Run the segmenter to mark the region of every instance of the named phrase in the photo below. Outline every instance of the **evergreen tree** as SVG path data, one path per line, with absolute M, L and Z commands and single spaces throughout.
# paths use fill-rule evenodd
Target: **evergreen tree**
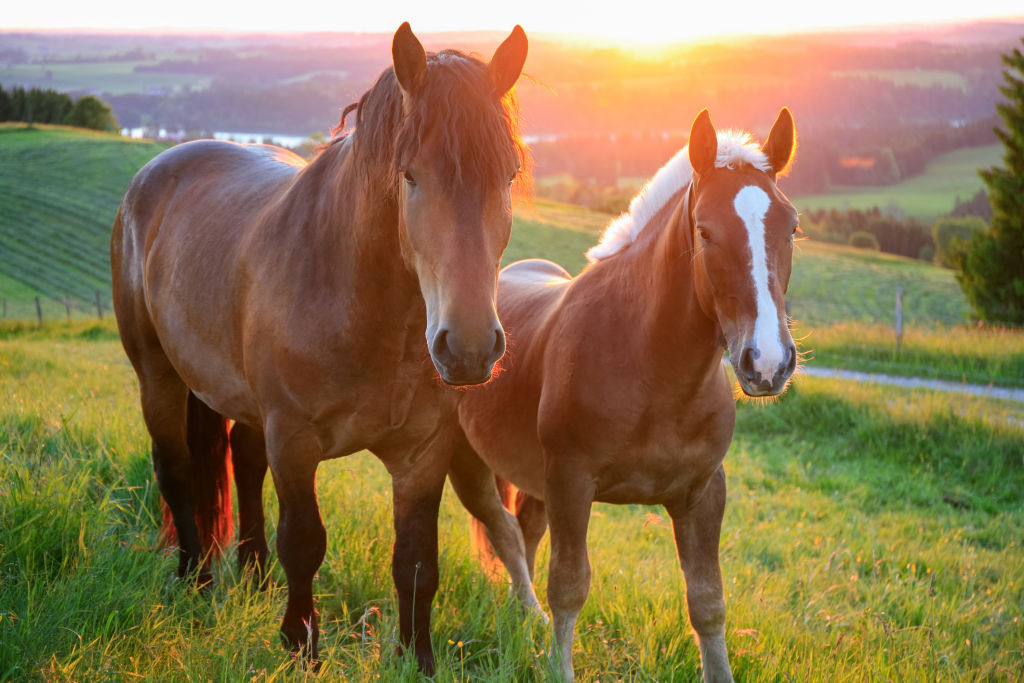
M 11 114 L 12 114 L 11 99 L 9 94 L 3 90 L 2 84 L 0 87 L 0 122 L 13 120 Z
M 82 97 L 75 101 L 63 122 L 68 125 L 114 132 L 118 130 L 117 121 L 112 113 L 111 108 L 95 96 L 89 95 Z
M 968 244 L 951 254 L 951 260 L 958 271 L 957 277 L 977 316 L 982 320 L 1014 324 L 1024 324 L 1024 81 L 1019 76 L 1024 73 L 1024 56 L 1018 47 L 1011 54 L 1003 55 L 1005 85 L 999 87 L 1007 101 L 996 105 L 997 112 L 1003 120 L 1007 130 L 996 129 L 995 133 L 1005 148 L 1003 159 L 1006 167 L 985 169 L 979 173 L 986 186 L 994 212 L 989 230 L 976 232 Z

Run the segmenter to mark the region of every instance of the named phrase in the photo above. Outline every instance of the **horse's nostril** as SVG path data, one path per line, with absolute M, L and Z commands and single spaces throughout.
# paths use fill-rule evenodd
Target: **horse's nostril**
M 449 353 L 449 349 L 447 339 L 448 333 L 448 329 L 442 329 L 435 337 L 431 349 L 432 355 L 438 359 L 445 357 Z
M 495 337 L 495 342 L 492 351 L 492 357 L 496 360 L 504 354 L 506 345 L 505 335 L 500 327 L 494 331 Z
M 740 371 L 745 375 L 749 377 L 753 377 L 755 373 L 754 362 L 760 355 L 759 350 L 752 346 L 748 346 L 743 349 L 741 354 L 739 366 Z
M 796 354 L 794 345 L 789 345 L 787 348 L 787 355 L 785 365 L 785 371 L 786 375 L 792 374 L 795 370 L 796 364 Z

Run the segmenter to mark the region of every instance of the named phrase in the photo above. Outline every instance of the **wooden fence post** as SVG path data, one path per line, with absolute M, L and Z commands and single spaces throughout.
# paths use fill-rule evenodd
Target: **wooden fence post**
M 6 298 L 3 298 L 2 303 L 3 314 L 1 318 L 6 319 L 7 315 L 8 303 Z
M 71 304 L 70 295 L 66 293 L 64 300 L 66 311 L 67 322 L 70 323 L 71 321 Z
M 103 309 L 100 290 L 96 290 L 95 292 L 96 308 L 98 317 L 101 321 L 103 318 Z
M 43 316 L 40 298 L 37 295 L 35 298 L 35 303 L 37 314 L 38 322 L 41 327 L 43 323 Z
M 903 291 L 901 286 L 897 286 L 896 293 L 896 305 L 895 309 L 896 323 L 896 351 L 897 355 L 900 353 L 903 334 Z

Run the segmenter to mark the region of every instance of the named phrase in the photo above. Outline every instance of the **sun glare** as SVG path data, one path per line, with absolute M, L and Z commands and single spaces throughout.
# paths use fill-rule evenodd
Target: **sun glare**
M 460 0 L 442 4 L 399 1 L 365 5 L 349 12 L 320 0 L 295 0 L 270 12 L 248 3 L 229 1 L 181 0 L 173 5 L 150 5 L 121 0 L 95 4 L 58 0 L 53 3 L 14 3 L 4 9 L 3 29 L 83 28 L 125 30 L 162 29 L 232 32 L 390 32 L 407 19 L 418 33 L 482 30 L 506 31 L 518 23 L 531 35 L 554 35 L 568 39 L 589 39 L 640 49 L 654 49 L 660 46 L 750 34 L 776 34 L 867 25 L 932 22 L 1022 15 L 1018 0 L 976 0 L 969 4 L 931 5 L 924 16 L 919 5 L 881 0 L 863 0 L 853 5 L 821 2 L 817 0 L 781 0 L 770 5 L 750 0 L 735 0 L 727 5 L 635 0 L 616 6 L 614 10 L 586 8 L 576 3 L 556 3 L 545 0 L 526 0 L 506 6 Z

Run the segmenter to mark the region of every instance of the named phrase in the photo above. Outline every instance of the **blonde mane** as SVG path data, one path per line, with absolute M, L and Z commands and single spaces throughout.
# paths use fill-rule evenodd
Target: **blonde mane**
M 610 223 L 597 244 L 586 252 L 586 257 L 592 263 L 617 253 L 636 240 L 643 229 L 664 206 L 669 199 L 690 182 L 693 172 L 690 164 L 687 146 L 675 154 L 632 199 L 628 210 Z M 770 170 L 769 162 L 760 145 L 754 141 L 749 133 L 728 130 L 717 133 L 718 148 L 715 165 L 720 168 L 731 168 L 741 163 L 745 163 L 765 172 Z

